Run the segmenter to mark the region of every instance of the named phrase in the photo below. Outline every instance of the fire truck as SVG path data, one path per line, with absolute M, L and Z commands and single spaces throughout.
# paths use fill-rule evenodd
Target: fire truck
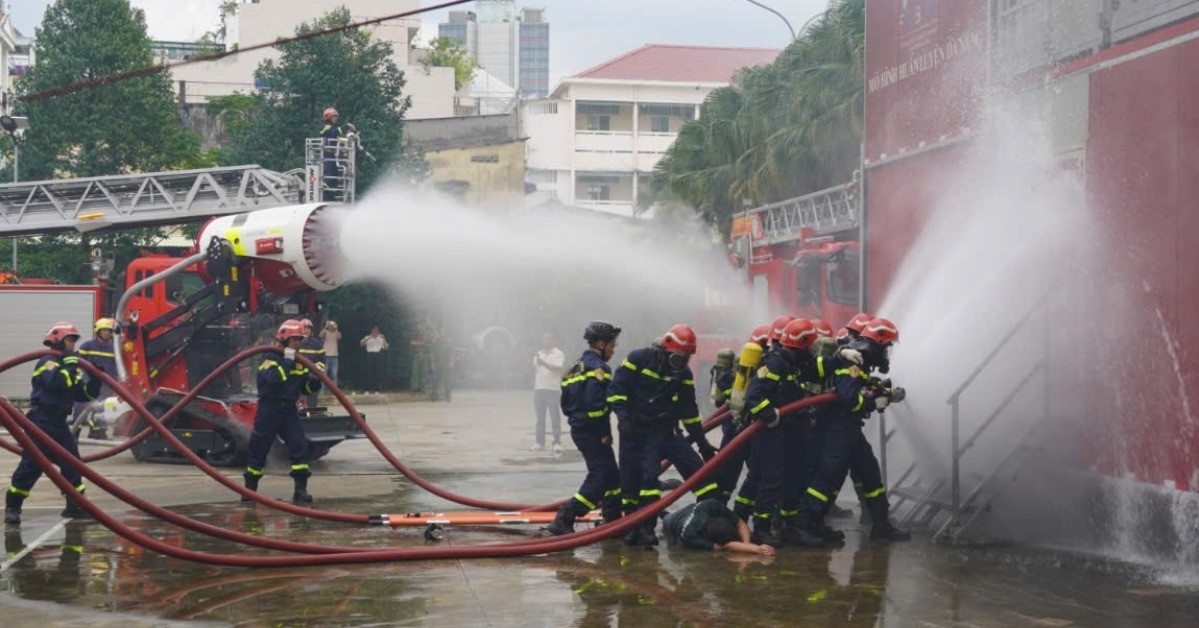
M 121 331 L 114 341 L 119 380 L 152 411 L 161 416 L 222 362 L 246 347 L 273 342 L 273 332 L 283 319 L 319 316 L 316 293 L 337 287 L 340 274 L 336 224 L 331 215 L 354 200 L 355 137 L 326 144 L 319 138 L 307 141 L 306 168 L 281 174 L 255 165 L 64 180 L 40 181 L 0 186 L 0 235 L 30 235 L 69 230 L 89 232 L 112 227 L 151 226 L 206 221 L 193 247 L 182 255 L 148 253 L 134 260 L 110 283 L 99 258 L 94 266 L 99 286 L 64 286 L 0 285 L 0 302 L 6 311 L 20 311 L 23 327 L 0 332 L 4 354 L 15 355 L 37 348 L 35 341 L 54 320 L 70 320 L 85 329 L 103 312 L 116 317 Z M 242 466 L 256 408 L 255 369 L 245 364 L 217 381 L 166 426 L 212 465 Z M 348 416 L 335 416 L 321 408 L 304 408 L 301 421 L 313 460 L 322 457 L 337 443 L 364 435 Z M 154 462 L 184 462 L 162 438 L 151 436 L 132 449 L 136 459 Z M 105 402 L 107 414 L 117 416 L 116 433 L 127 436 L 146 428 L 145 421 L 111 398 Z M 78 307 L 63 309 L 63 294 L 75 295 Z M 325 161 L 335 161 L 337 176 L 326 176 Z

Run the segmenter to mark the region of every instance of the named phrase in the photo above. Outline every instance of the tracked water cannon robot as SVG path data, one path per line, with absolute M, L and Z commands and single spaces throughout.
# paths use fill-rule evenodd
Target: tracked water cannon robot
M 334 208 L 321 203 L 279 207 L 213 219 L 203 227 L 190 257 L 149 256 L 133 261 L 126 274 L 125 289 L 116 311 L 123 334 L 116 344 L 118 378 L 142 398 L 153 412 L 162 414 L 220 364 L 246 347 L 269 343 L 269 335 L 283 319 L 317 315 L 316 293 L 333 289 L 339 283 L 344 262 L 337 245 L 339 223 L 331 216 Z M 242 465 L 255 410 L 252 367 L 224 376 L 169 425 L 191 448 L 214 464 L 234 466 Z M 349 417 L 303 417 L 312 460 L 321 457 L 340 440 L 363 436 Z M 176 462 L 181 459 L 162 439 L 151 436 L 132 450 L 140 460 Z M 126 435 L 139 432 L 145 422 L 131 413 L 125 413 L 116 432 Z

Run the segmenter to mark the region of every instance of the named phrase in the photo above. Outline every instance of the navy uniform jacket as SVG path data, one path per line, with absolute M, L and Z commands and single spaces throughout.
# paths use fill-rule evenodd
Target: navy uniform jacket
M 78 364 L 80 358 L 74 354 L 65 354 L 60 358 L 45 355 L 37 362 L 31 378 L 32 390 L 30 397 L 32 406 L 47 418 L 59 418 L 68 416 L 76 402 L 88 402 L 96 398 L 99 392 L 101 381 L 97 378 L 90 378 L 85 384 L 83 370 Z
M 115 355 L 113 341 L 105 342 L 96 337 L 81 344 L 78 350 L 79 356 L 101 369 L 107 374 L 114 377 L 117 375 Z
M 321 383 L 305 366 L 294 360 L 285 359 L 278 356 L 271 356 L 264 359 L 260 365 L 257 380 L 259 408 L 268 407 L 274 408 L 287 407 L 294 409 L 300 396 L 316 394 L 321 388 Z
M 665 364 L 664 352 L 651 347 L 633 350 L 615 371 L 609 390 L 608 402 L 619 419 L 627 419 L 636 423 L 650 421 L 680 421 L 692 437 L 703 437 L 702 421 L 696 401 L 693 374 L 687 366 L 679 373 L 668 372 L 663 368 Z
M 318 366 L 322 370 L 326 369 L 324 349 L 324 341 L 317 336 L 313 335 L 306 338 L 301 342 L 298 352 Z
M 561 408 L 563 413 L 567 415 L 570 427 L 584 429 L 594 428 L 604 434 L 611 434 L 608 400 L 609 383 L 612 379 L 610 366 L 593 349 L 586 349 L 579 360 L 565 373 L 561 382 Z
M 761 366 L 750 383 L 746 393 L 746 406 L 751 420 L 759 418 L 770 408 L 778 409 L 803 398 L 805 393 L 801 385 L 806 379 L 801 373 L 800 364 L 792 361 L 784 354 L 782 349 L 769 351 L 764 358 Z

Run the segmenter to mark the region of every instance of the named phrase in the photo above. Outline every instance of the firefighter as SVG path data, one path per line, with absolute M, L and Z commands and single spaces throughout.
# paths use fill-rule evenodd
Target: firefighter
M 750 420 L 763 421 L 766 427 L 754 434 L 751 444 L 752 467 L 756 472 L 758 483 L 753 519 L 753 543 L 781 547 L 787 522 L 781 507 L 786 496 L 786 479 L 799 475 L 797 469 L 802 463 L 803 450 L 795 446 L 802 438 L 800 431 L 806 427 L 801 417 L 781 417 L 779 408 L 802 398 L 805 394 L 800 385 L 809 378 L 805 374 L 814 370 L 814 359 L 809 351 L 819 336 L 811 322 L 803 319 L 795 319 L 785 327 L 779 341 L 779 347 L 767 354 L 747 394 L 747 404 Z M 820 546 L 824 541 L 797 528 L 787 539 L 799 545 Z
M 721 496 L 727 503 L 739 481 L 742 469 L 748 457 L 748 447 L 735 453 L 717 473 L 717 480 Z M 731 416 L 721 424 L 722 434 L 719 448 L 722 449 L 738 435 L 744 423 Z M 747 520 L 752 512 L 752 491 L 742 490 L 735 499 L 735 512 L 743 520 Z M 770 328 L 762 324 L 753 330 L 747 343 L 753 343 L 763 350 L 770 340 Z M 735 368 L 730 370 L 719 383 L 721 387 L 730 391 L 726 398 L 731 395 L 735 373 Z M 734 412 L 730 406 L 729 411 Z
M 298 353 L 311 361 L 322 371 L 326 369 L 324 349 L 324 342 L 320 337 L 313 334 L 314 325 L 310 319 L 305 318 L 300 320 L 304 335 Z M 319 404 L 318 394 L 305 395 L 305 404 L 308 409 L 316 408 Z
M 337 162 L 337 146 L 338 140 L 346 136 L 347 129 L 351 134 L 357 132 L 356 126 L 349 122 L 343 127 L 338 125 L 339 119 L 339 113 L 335 108 L 330 107 L 323 110 L 323 126 L 318 136 L 324 139 L 325 148 L 322 155 L 323 166 L 322 201 L 336 201 L 341 200 L 341 194 L 330 189 L 344 190 L 344 185 L 339 179 L 342 175 Z M 331 185 L 329 181 L 335 181 L 336 185 Z
M 869 466 L 878 464 L 871 447 L 864 434 L 860 434 L 854 446 L 854 453 L 851 458 L 849 477 L 853 485 L 859 504 L 859 523 L 865 524 L 871 521 L 863 490 L 863 477 L 869 473 Z M 838 334 L 837 340 L 841 347 L 840 353 L 856 364 L 862 365 L 862 357 L 859 351 L 851 346 L 861 338 L 861 333 L 874 317 L 871 313 L 861 312 L 850 319 Z M 835 518 L 851 517 L 853 511 L 835 505 L 838 491 L 833 494 L 829 504 L 828 515 Z M 889 365 L 885 366 L 889 371 Z
M 94 325 L 94 338 L 79 346 L 79 356 L 91 363 L 111 377 L 117 377 L 115 350 L 113 345 L 116 322 L 113 318 L 99 318 Z M 92 412 L 88 414 L 89 438 L 104 440 L 108 438 L 107 426 L 102 413 Z M 113 391 L 102 383 L 97 399 L 103 399 L 113 395 Z M 91 404 L 76 404 L 74 416 L 76 417 Z
M 612 522 L 621 516 L 620 475 L 612 445 L 610 414 L 607 398 L 611 372 L 608 362 L 613 355 L 621 329 L 609 323 L 596 321 L 589 324 L 582 335 L 589 347 L 563 377 L 561 383 L 561 409 L 568 419 L 571 438 L 583 456 L 587 469 L 587 474 L 577 493 L 559 509 L 554 520 L 546 529 L 552 534 L 558 535 L 573 532 L 575 519 L 601 506 L 605 522 Z
M 752 444 L 741 451 L 747 471 L 745 480 L 741 485 L 734 500 L 734 511 L 741 520 L 748 522 L 754 511 L 759 479 L 758 471 L 752 462 Z M 783 316 L 777 318 L 769 325 L 757 327 L 751 335 L 751 341 L 759 345 L 762 356 L 774 346 L 793 317 Z M 735 424 L 731 427 L 738 433 L 747 425 L 747 418 L 744 406 L 744 399 L 742 399 L 742 408 L 731 408 L 736 414 L 729 419 Z M 739 360 L 739 364 L 745 363 L 747 348 L 743 347 L 742 354 Z M 761 359 L 754 364 L 750 375 L 756 375 Z M 727 483 L 728 477 L 722 479 Z
M 895 527 L 889 518 L 889 506 L 882 480 L 881 467 L 863 430 L 864 422 L 860 418 L 857 422 L 858 428 L 854 435 L 850 457 L 849 473 L 862 506 L 862 519 L 870 518 L 871 526 L 871 536 L 872 540 L 905 541 L 910 539 L 910 532 Z M 881 318 L 874 318 L 862 328 L 859 339 L 849 344 L 849 348 L 860 353 L 863 359 L 863 366 L 868 372 L 885 366 L 889 369 L 889 350 L 893 343 L 898 341 L 899 336 L 897 328 L 891 321 Z M 889 386 L 875 378 L 872 383 L 876 394 L 882 393 L 885 400 L 879 412 L 888 404 L 903 401 L 907 393 L 901 388 Z
M 717 453 L 704 434 L 695 396 L 694 377 L 687 363 L 696 350 L 696 335 L 688 325 L 678 324 L 673 326 L 652 346 L 632 351 L 615 371 L 609 390 L 608 403 L 615 414 L 621 437 L 619 462 L 621 479 L 622 506 L 626 515 L 658 500 L 662 494 L 658 478 L 660 461 L 665 457 L 672 463 L 684 478 L 688 478 Z M 656 520 L 651 519 L 629 533 L 625 540 L 626 544 L 650 546 L 659 543 L 655 532 Z M 693 491 L 697 499 L 719 498 L 716 481 L 702 483 Z M 677 429 L 680 419 L 690 438 L 698 447 L 699 456 Z
M 834 495 L 846 478 L 855 446 L 862 429 L 862 419 L 874 412 L 886 408 L 891 401 L 902 401 L 905 395 L 902 388 L 876 387 L 865 369 L 840 357 L 821 360 L 821 366 L 833 369 L 832 386 L 838 400 L 822 411 L 819 421 L 821 433 L 821 454 L 818 466 L 801 499 L 796 524 L 797 528 L 816 536 L 822 533 L 824 514 Z M 876 522 L 871 531 L 871 539 L 899 540 L 905 533 L 894 528 L 887 517 L 887 501 L 879 478 L 869 478 L 864 483 L 867 505 Z M 876 352 L 882 354 L 898 337 L 898 330 L 888 321 L 876 319 L 863 330 L 860 344 L 849 345 L 865 357 Z
M 304 336 L 301 322 L 293 319 L 282 322 L 275 336 L 284 349 L 282 358 L 272 355 L 265 358 L 260 365 L 257 379 L 258 397 L 257 411 L 248 446 L 248 463 L 244 477 L 246 488 L 256 491 L 264 471 L 267 456 L 276 437 L 281 437 L 287 447 L 291 461 L 290 474 L 294 481 L 293 501 L 305 503 L 314 500 L 307 490 L 307 484 L 310 474 L 306 439 L 300 424 L 297 403 L 301 394 L 314 395 L 320 390 L 321 383 L 309 370 L 295 359 Z M 251 501 L 248 497 L 243 496 L 243 501 Z
M 78 329 L 70 322 L 55 322 L 44 336 L 43 343 L 49 349 L 60 352 L 61 356 L 48 355 L 39 359 L 32 374 L 31 408 L 26 415 L 34 424 L 75 457 L 79 458 L 78 445 L 68 426 L 67 420 L 75 403 L 95 400 L 100 388 L 100 379 L 89 377 L 79 364 L 80 359 L 74 348 L 80 336 Z M 19 524 L 22 505 L 42 473 L 31 455 L 24 453 L 13 475 L 6 497 L 5 524 Z M 85 490 L 80 474 L 42 448 L 43 452 L 56 462 L 67 480 L 82 494 Z M 86 518 L 89 514 L 68 498 L 61 516 L 65 518 Z

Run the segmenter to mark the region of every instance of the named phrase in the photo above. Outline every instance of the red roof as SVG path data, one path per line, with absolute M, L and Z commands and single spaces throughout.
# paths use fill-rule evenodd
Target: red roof
M 729 83 L 738 70 L 747 67 L 771 63 L 781 53 L 781 49 L 757 48 L 735 48 L 650 44 L 629 52 L 575 75 L 576 78 L 681 82 L 686 83 Z

